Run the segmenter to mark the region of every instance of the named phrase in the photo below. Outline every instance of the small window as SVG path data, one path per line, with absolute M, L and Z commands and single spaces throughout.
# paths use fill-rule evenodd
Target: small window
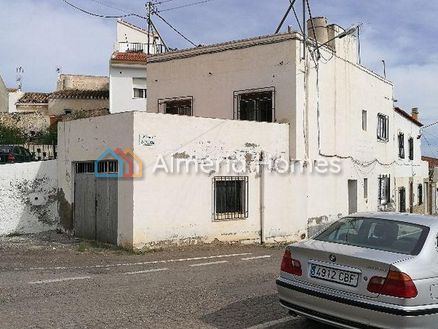
M 401 187 L 400 189 L 399 187 L 399 212 L 404 213 L 406 212 L 406 191 L 405 187 Z
M 363 184 L 364 198 L 367 199 L 368 197 L 368 178 L 364 178 Z
M 214 197 L 214 219 L 216 220 L 239 219 L 248 218 L 248 177 L 214 177 L 213 181 Z
M 168 114 L 180 115 L 191 116 L 193 115 L 193 102 L 192 98 L 177 98 L 173 99 L 159 100 L 160 112 Z
M 79 174 L 88 173 L 94 173 L 95 169 L 95 162 L 79 162 L 75 164 L 75 173 Z
M 381 175 L 383 176 L 379 176 L 379 183 L 378 181 L 379 187 L 379 192 L 378 196 L 379 204 L 382 205 L 387 205 L 390 201 L 390 176 L 388 175 Z
M 253 90 L 255 91 L 241 92 L 235 93 L 237 104 L 237 108 L 236 119 L 241 120 L 253 121 L 262 122 L 274 122 L 274 90 L 259 90 L 261 91 Z
M 414 140 L 411 136 L 411 139 L 410 137 L 408 141 L 409 147 L 409 160 L 414 160 Z
M 133 89 L 134 98 L 147 98 L 147 91 L 146 89 L 134 88 Z
M 72 113 L 73 111 L 70 109 L 65 109 L 64 112 L 65 115 L 68 115 Z
M 404 135 L 403 133 L 399 133 L 398 138 L 399 157 L 399 158 L 404 159 L 405 157 L 405 150 L 404 139 L 405 141 Z
M 377 135 L 378 140 L 380 140 L 386 142 L 389 140 L 389 117 L 383 114 L 379 113 L 378 116 Z
M 422 205 L 423 203 L 423 184 L 419 184 L 418 187 L 418 205 Z
M 366 110 L 362 110 L 362 129 L 363 131 L 367 131 L 367 112 Z

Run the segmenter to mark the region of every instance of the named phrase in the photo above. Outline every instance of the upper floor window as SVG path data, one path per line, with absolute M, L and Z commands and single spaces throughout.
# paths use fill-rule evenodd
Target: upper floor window
M 147 90 L 145 89 L 135 88 L 133 89 L 134 97 L 135 98 L 147 98 Z
M 237 92 L 235 92 L 235 119 L 242 120 L 254 121 L 263 122 L 271 122 L 275 121 L 274 116 L 275 109 L 274 108 L 274 88 L 268 88 L 266 89 L 252 90 Z
M 169 99 L 159 100 L 160 112 L 168 114 L 182 115 L 191 116 L 193 115 L 193 99 L 190 97 L 185 97 L 183 98 L 175 98 Z
M 378 140 L 385 141 L 386 143 L 389 139 L 389 117 L 383 114 L 379 113 L 378 116 L 377 132 L 377 136 Z
M 409 160 L 414 160 L 414 140 L 411 136 L 411 139 L 410 137 L 408 141 L 409 147 Z
M 363 131 L 367 131 L 367 112 L 366 110 L 362 110 L 362 129 Z
M 405 141 L 404 135 L 403 133 L 399 133 L 398 138 L 399 157 L 399 158 L 404 159 L 405 157 L 405 150 L 404 139 Z
M 132 79 L 133 89 L 133 97 L 136 98 L 147 98 L 147 91 L 146 82 L 146 78 L 134 78 Z

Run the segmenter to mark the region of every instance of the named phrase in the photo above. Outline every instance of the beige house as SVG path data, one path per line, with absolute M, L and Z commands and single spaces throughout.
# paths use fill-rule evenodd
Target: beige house
M 148 94 L 147 113 L 125 113 L 65 123 L 59 126 L 59 193 L 65 197 L 61 211 L 75 234 L 137 248 L 218 241 L 263 242 L 295 241 L 306 238 L 340 217 L 360 211 L 396 211 L 400 208 L 399 190 L 411 182 L 418 187 L 428 177 L 427 166 L 420 158 L 420 140 L 413 139 L 414 158 L 400 159 L 398 137 L 402 131 L 408 140 L 416 134 L 420 127 L 412 116 L 393 109 L 393 83 L 358 64 L 357 38 L 337 25 L 325 26 L 319 22 L 318 45 L 314 39 L 304 40 L 301 34 L 294 32 L 260 37 L 154 55 L 148 59 Z M 130 148 L 143 164 L 143 177 L 112 179 L 98 179 L 101 174 L 125 174 L 124 160 L 111 150 Z M 417 197 L 411 198 L 412 210 L 422 211 L 424 206 Z M 95 203 L 99 199 L 97 211 L 89 213 L 85 210 Z M 107 221 L 102 220 L 100 213 L 110 214 Z M 95 191 L 88 197 L 81 191 Z
M 4 113 L 9 111 L 9 93 L 7 88 L 0 75 L 0 113 Z

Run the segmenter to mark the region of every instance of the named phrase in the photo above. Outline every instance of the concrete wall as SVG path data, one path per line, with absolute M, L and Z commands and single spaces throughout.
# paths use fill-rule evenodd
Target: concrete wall
M 133 147 L 133 113 L 124 113 L 122 114 L 90 118 L 58 123 L 58 169 L 60 213 L 62 214 L 62 224 L 65 229 L 69 230 L 73 230 L 74 185 L 74 176 L 75 174 L 73 170 L 74 162 L 95 160 L 109 147 L 126 149 L 128 147 Z M 119 227 L 118 244 L 128 247 L 132 245 L 133 188 L 133 184 L 131 180 L 119 180 L 118 191 L 119 205 L 118 209 Z
M 57 162 L 53 160 L 50 161 L 0 165 L 0 235 L 15 234 L 34 233 L 57 228 L 59 224 L 59 219 L 57 205 Z
M 71 110 L 72 112 L 85 111 L 95 110 L 102 109 L 109 109 L 109 99 L 50 99 L 49 102 L 48 109 L 49 115 L 64 115 L 66 110 Z
M 9 112 L 9 94 L 5 84 L 0 75 L 0 114 L 1 112 L 5 113 Z
M 62 74 L 58 77 L 57 86 L 57 91 L 64 90 L 108 90 L 109 86 L 109 78 L 102 76 L 98 76 L 76 75 Z
M 222 241 L 260 242 L 260 191 L 261 178 L 256 172 L 261 150 L 270 158 L 288 157 L 288 125 L 195 118 L 160 114 L 136 113 L 134 115 L 134 151 L 144 162 L 144 178 L 134 180 L 134 246 L 140 248 L 147 246 L 161 246 L 169 244 L 187 244 L 203 242 L 211 242 L 215 239 Z M 240 176 L 237 172 L 227 170 L 225 165 L 217 172 L 213 171 L 206 173 L 168 173 L 164 171 L 154 172 L 156 161 L 161 154 L 169 165 L 173 161 L 194 161 L 201 164 L 209 160 L 216 162 L 224 159 L 243 160 L 252 171 L 243 175 L 249 178 L 249 215 L 247 219 L 231 220 L 216 220 L 212 217 L 213 205 L 213 193 L 212 184 L 214 176 Z M 295 223 L 291 206 L 283 202 L 283 206 L 278 209 L 276 205 L 267 202 L 265 210 L 268 221 L 265 228 L 268 236 L 274 235 L 278 239 L 289 239 L 298 235 L 299 230 Z M 288 193 L 286 189 L 281 189 L 282 182 L 273 180 L 266 183 L 266 197 L 286 200 Z M 154 141 L 152 145 L 145 145 L 139 141 L 146 140 Z M 275 197 L 271 194 L 275 190 Z
M 128 111 L 146 111 L 147 102 L 146 98 L 134 98 L 133 89 L 133 78 L 146 78 L 146 65 L 122 64 L 111 64 L 110 71 L 110 113 L 118 113 Z

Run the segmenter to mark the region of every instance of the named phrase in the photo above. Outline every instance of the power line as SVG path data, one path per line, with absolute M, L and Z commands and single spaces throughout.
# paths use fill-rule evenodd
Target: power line
M 195 47 L 197 47 L 197 45 L 185 36 L 174 27 L 162 17 L 159 13 L 155 12 L 153 13 L 158 17 L 173 30 L 184 39 Z
M 119 8 L 120 7 L 116 7 L 112 5 L 106 3 L 102 1 L 96 0 L 89 0 L 92 1 L 101 5 L 105 7 L 117 10 L 125 13 L 130 13 L 127 10 Z
M 190 7 L 207 3 L 216 0 L 201 0 L 203 1 L 199 1 L 178 6 L 164 9 L 162 10 L 157 10 L 160 12 L 165 12 L 173 10 L 180 9 L 188 7 Z
M 94 13 L 79 7 L 73 4 L 66 0 L 60 0 L 62 1 L 73 8 L 91 16 L 96 17 L 108 19 L 119 19 L 129 17 L 137 17 L 143 19 L 147 19 L 147 18 L 138 14 L 134 13 L 130 13 L 123 15 L 105 15 Z

